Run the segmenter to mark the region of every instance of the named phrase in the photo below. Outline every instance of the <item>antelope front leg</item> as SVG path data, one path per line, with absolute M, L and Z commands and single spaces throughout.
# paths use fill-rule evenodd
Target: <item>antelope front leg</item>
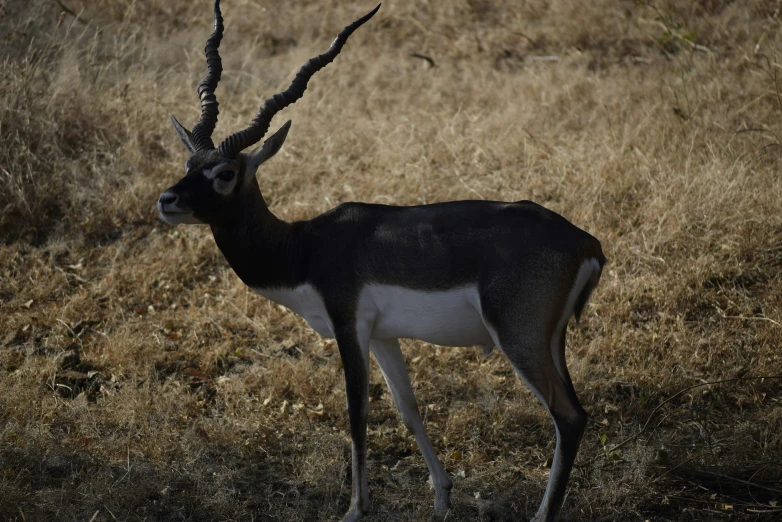
M 415 438 L 429 470 L 435 490 L 435 513 L 440 517 L 445 517 L 451 505 L 450 494 L 452 486 L 452 481 L 440 462 L 428 436 L 422 421 L 401 350 L 397 339 L 371 339 L 370 348 L 376 359 L 392 395 L 395 404 L 403 421 Z
M 346 515 L 342 518 L 342 522 L 355 522 L 369 512 L 370 506 L 366 468 L 367 442 L 366 435 L 369 406 L 368 395 L 369 372 L 368 365 L 369 360 L 368 339 L 361 343 L 355 325 L 351 324 L 340 328 L 335 326 L 335 335 L 339 349 L 344 369 L 350 428 L 352 443 L 352 494 L 350 507 Z

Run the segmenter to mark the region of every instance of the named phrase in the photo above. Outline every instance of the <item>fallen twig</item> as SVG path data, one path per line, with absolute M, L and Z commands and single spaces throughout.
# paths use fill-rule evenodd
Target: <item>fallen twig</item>
M 409 56 L 421 59 L 426 61 L 432 68 L 436 67 L 436 64 L 434 60 L 430 57 L 429 56 L 418 53 L 413 53 Z
M 64 12 L 74 17 L 76 21 L 77 21 L 85 25 L 89 24 L 91 22 L 88 20 L 83 18 L 80 14 L 75 12 L 62 3 L 61 0 L 54 0 L 60 7 Z
M 755 320 L 766 321 L 771 323 L 779 327 L 782 327 L 782 324 L 768 317 L 764 316 L 732 316 L 726 315 L 721 309 L 717 308 L 719 315 L 724 319 L 749 320 Z
M 696 43 L 690 39 L 683 36 L 660 20 L 648 20 L 640 17 L 641 22 L 649 24 L 656 25 L 660 27 L 669 34 L 678 40 L 694 49 L 708 54 L 713 57 L 713 52 L 707 47 Z
M 761 489 L 773 492 L 778 494 L 782 494 L 782 490 L 762 485 L 757 483 L 723 474 L 714 472 L 700 470 L 696 473 L 712 476 L 718 478 L 726 479 L 735 482 Z
M 642 427 L 637 433 L 618 443 L 607 451 L 609 454 L 637 438 L 645 432 L 656 413 L 666 404 L 672 401 L 686 392 L 699 387 L 747 380 L 770 379 L 781 379 L 782 375 L 775 375 L 771 376 L 741 377 L 701 383 L 687 387 L 677 392 L 667 399 L 658 404 L 652 411 Z

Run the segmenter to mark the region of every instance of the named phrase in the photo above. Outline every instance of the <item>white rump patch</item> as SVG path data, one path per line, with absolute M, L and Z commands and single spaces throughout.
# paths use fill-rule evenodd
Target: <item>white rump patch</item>
M 592 276 L 600 271 L 600 264 L 596 259 L 590 258 L 582 262 L 575 280 L 569 294 L 561 317 L 557 325 L 551 340 L 551 351 L 553 360 L 558 373 L 565 379 L 565 375 L 563 367 L 565 363 L 564 358 L 564 354 L 559 354 L 559 346 L 561 334 L 568 322 L 575 312 L 575 306 L 577 299 Z

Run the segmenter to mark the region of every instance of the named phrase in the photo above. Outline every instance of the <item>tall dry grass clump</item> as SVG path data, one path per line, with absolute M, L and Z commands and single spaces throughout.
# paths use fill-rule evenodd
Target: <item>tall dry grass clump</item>
M 780 166 L 782 127 L 782 4 L 776 0 L 624 1 L 401 1 L 384 5 L 377 17 L 353 37 L 338 59 L 314 78 L 304 98 L 283 115 L 295 122 L 284 148 L 258 175 L 271 210 L 286 220 L 306 219 L 348 200 L 411 205 L 457 199 L 534 200 L 560 213 L 601 240 L 611 263 L 580 326 L 570 330 L 569 359 L 576 387 L 591 419 L 570 485 L 564 511 L 578 520 L 775 520 L 782 508 L 782 355 L 782 226 Z M 159 193 L 181 176 L 185 154 L 167 120 L 170 112 L 190 126 L 199 116 L 195 87 L 205 70 L 201 50 L 211 25 L 211 2 L 35 0 L 0 4 L 0 385 L 0 520 L 334 520 L 349 503 L 349 442 L 338 350 L 291 313 L 249 293 L 229 270 L 205 228 L 163 226 L 153 206 Z M 532 514 L 545 488 L 554 433 L 546 415 L 499 355 L 406 342 L 404 349 L 429 433 L 461 497 L 448 520 L 490 519 L 496 505 Z M 216 139 L 245 126 L 265 97 L 285 87 L 301 63 L 326 48 L 338 30 L 372 5 L 319 2 L 272 3 L 224 0 L 226 34 L 221 47 L 225 71 L 217 92 L 221 109 Z M 375 520 L 428 520 L 433 514 L 424 465 L 373 365 L 371 378 L 370 469 Z

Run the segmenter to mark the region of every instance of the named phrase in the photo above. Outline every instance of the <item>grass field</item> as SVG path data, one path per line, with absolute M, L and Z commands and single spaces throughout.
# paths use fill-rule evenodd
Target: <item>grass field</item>
M 286 220 L 307 219 L 348 200 L 409 205 L 460 199 L 535 200 L 600 238 L 610 263 L 579 326 L 571 325 L 568 358 L 576 388 L 590 419 L 563 509 L 570 520 L 778 520 L 782 513 L 782 140 L 782 3 L 778 0 L 597 1 L 555 0 L 395 0 L 355 34 L 334 63 L 314 77 L 305 97 L 271 124 L 294 120 L 284 149 L 258 173 L 270 209 Z M 250 293 L 227 266 L 206 227 L 163 225 L 154 207 L 159 193 L 181 177 L 186 156 L 167 118 L 170 113 L 191 126 L 200 114 L 195 88 L 206 69 L 202 48 L 212 26 L 209 0 L 0 0 L 0 521 L 221 520 L 327 521 L 340 518 L 350 501 L 350 451 L 342 372 L 337 349 L 292 313 Z M 447 521 L 491 520 L 500 505 L 533 516 L 545 488 L 555 437 L 548 416 L 497 351 L 485 358 L 479 348 L 445 348 L 405 341 L 403 348 L 430 436 L 454 482 L 455 505 Z M 285 87 L 306 58 L 325 50 L 340 28 L 375 5 L 363 2 L 224 0 L 223 68 L 217 140 L 247 124 L 265 97 Z M 430 520 L 434 510 L 427 470 L 373 363 L 370 390 L 369 474 L 373 508 L 369 521 Z

